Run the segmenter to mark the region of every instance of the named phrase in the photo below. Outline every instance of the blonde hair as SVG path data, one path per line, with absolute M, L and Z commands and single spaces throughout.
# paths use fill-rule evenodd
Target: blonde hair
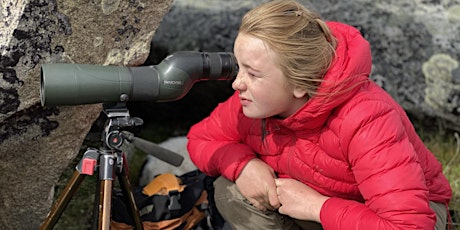
M 277 61 L 280 66 L 283 73 L 287 78 L 288 83 L 305 90 L 310 98 L 314 95 L 324 76 L 331 64 L 335 53 L 336 41 L 326 23 L 320 19 L 319 15 L 309 10 L 299 3 L 293 0 L 276 0 L 258 6 L 247 13 L 243 17 L 239 32 L 245 34 L 261 39 L 267 45 L 277 54 Z

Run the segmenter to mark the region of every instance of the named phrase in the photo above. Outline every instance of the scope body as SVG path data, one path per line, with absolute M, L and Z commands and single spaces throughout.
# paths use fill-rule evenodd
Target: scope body
M 181 51 L 170 55 L 157 65 L 132 67 L 91 65 L 87 64 L 71 64 L 67 63 L 45 64 L 41 65 L 41 84 L 40 89 L 41 105 L 46 106 L 71 105 L 91 104 L 109 102 L 125 102 L 129 101 L 162 102 L 177 100 L 185 96 L 196 82 L 208 80 L 230 80 L 234 78 L 239 70 L 234 54 L 227 52 L 207 52 Z

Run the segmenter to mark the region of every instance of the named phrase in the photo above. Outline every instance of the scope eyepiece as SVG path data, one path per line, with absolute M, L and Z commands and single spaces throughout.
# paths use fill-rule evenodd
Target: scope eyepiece
M 237 75 L 236 74 L 237 68 L 236 69 L 237 64 L 234 56 L 230 53 L 202 53 L 203 67 L 203 77 L 210 76 L 206 79 L 213 80 L 218 80 L 223 77 L 223 78 L 230 79 Z

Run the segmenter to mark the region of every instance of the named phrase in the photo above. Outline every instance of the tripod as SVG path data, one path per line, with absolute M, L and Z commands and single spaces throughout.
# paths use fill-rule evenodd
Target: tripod
M 97 229 L 102 230 L 106 230 L 110 229 L 111 219 L 111 206 L 112 198 L 113 182 L 117 177 L 123 194 L 126 198 L 131 216 L 134 221 L 135 229 L 143 229 L 143 227 L 138 208 L 137 208 L 127 172 L 128 166 L 125 156 L 121 149 L 125 139 L 136 147 L 162 160 L 175 166 L 179 166 L 184 159 L 181 155 L 160 147 L 148 141 L 135 137 L 131 134 L 122 130 L 122 128 L 142 125 L 142 119 L 135 117 L 131 117 L 125 103 L 118 103 L 114 105 L 104 104 L 103 110 L 108 119 L 102 132 L 102 145 L 100 149 L 88 148 L 77 166 L 75 171 L 40 227 L 40 230 L 44 230 L 53 229 L 60 217 L 86 176 L 91 176 L 97 173 L 99 177 L 97 184 L 93 215 L 93 228 L 97 225 Z

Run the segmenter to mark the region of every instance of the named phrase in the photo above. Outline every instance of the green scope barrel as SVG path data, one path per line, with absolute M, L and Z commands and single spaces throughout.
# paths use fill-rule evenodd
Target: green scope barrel
M 195 82 L 205 80 L 232 80 L 238 72 L 238 65 L 232 53 L 224 52 L 207 52 L 181 51 L 170 55 L 157 65 L 133 67 L 106 66 L 83 64 L 70 64 L 66 63 L 52 64 L 42 64 L 41 69 L 41 81 L 40 94 L 42 106 L 72 105 L 91 104 L 109 102 L 143 101 L 160 102 L 177 100 L 186 95 Z

